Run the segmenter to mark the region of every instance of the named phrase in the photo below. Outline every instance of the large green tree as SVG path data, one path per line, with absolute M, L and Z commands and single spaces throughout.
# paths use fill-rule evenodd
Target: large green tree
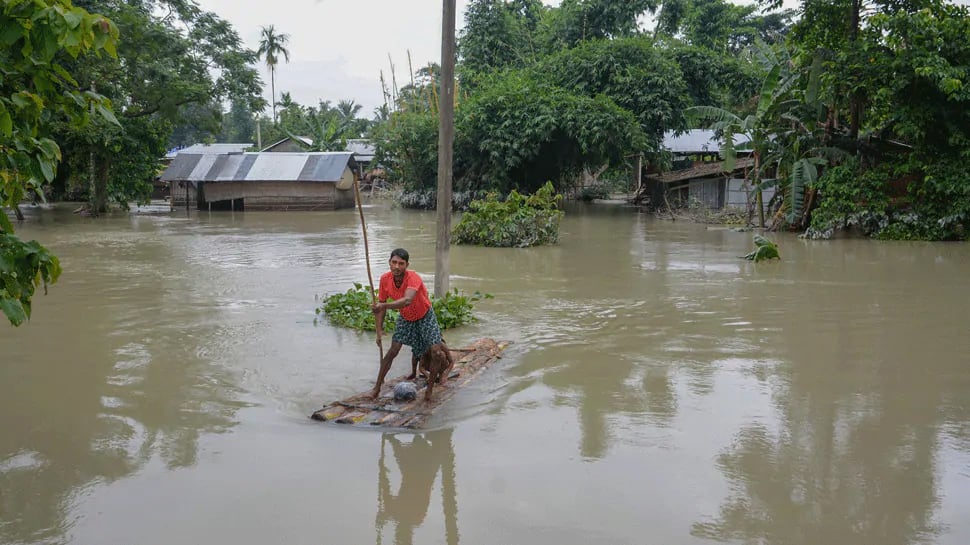
M 538 54 L 535 38 L 536 29 L 544 13 L 548 11 L 539 0 L 472 0 L 465 13 L 465 23 L 458 40 L 458 49 L 463 75 L 466 79 L 474 79 L 477 75 L 499 69 L 528 66 L 536 61 Z
M 655 47 L 649 37 L 592 40 L 543 59 L 531 71 L 536 81 L 548 81 L 581 96 L 592 97 L 603 95 L 634 115 L 647 139 L 644 151 L 659 153 L 664 131 L 685 128 L 683 112 L 691 103 L 681 70 L 668 53 Z
M 463 105 L 459 119 L 456 164 L 460 166 L 459 186 L 465 189 L 534 192 L 548 181 L 558 184 L 571 181 L 584 168 L 591 169 L 611 164 L 619 164 L 630 150 L 643 149 L 647 141 L 636 115 L 620 106 L 604 93 L 590 98 L 529 77 L 525 74 L 514 74 L 489 85 Z
M 124 205 L 146 195 L 159 167 L 159 150 L 171 145 L 193 143 L 169 140 L 174 128 L 191 124 L 194 130 L 183 132 L 182 136 L 194 138 L 219 133 L 222 103 L 236 99 L 246 101 L 252 109 L 261 109 L 263 101 L 260 97 L 262 84 L 254 67 L 256 53 L 245 48 L 235 30 L 218 16 L 200 9 L 195 3 L 178 0 L 145 0 L 134 2 L 111 2 L 100 0 L 85 0 L 78 3 L 108 16 L 117 23 L 120 34 L 117 58 L 81 58 L 69 68 L 83 86 L 112 98 L 120 125 L 114 127 L 103 124 L 90 126 L 80 132 L 63 124 L 57 133 L 64 144 L 65 162 L 69 170 L 64 177 L 65 184 L 87 193 L 94 213 L 102 213 L 112 200 Z M 129 160 L 145 165 L 138 176 L 119 162 L 123 154 Z
M 114 24 L 102 15 L 92 14 L 66 0 L 35 0 L 31 2 L 3 2 L 0 14 L 0 140 L 0 310 L 14 326 L 30 318 L 35 287 L 55 282 L 60 273 L 59 261 L 48 250 L 35 241 L 25 242 L 15 235 L 7 210 L 16 208 L 25 195 L 41 193 L 43 184 L 53 180 L 61 157 L 60 145 L 51 137 L 54 118 L 65 118 L 74 127 L 79 127 L 90 121 L 89 112 L 96 111 L 109 120 L 114 119 L 107 99 L 82 87 L 69 69 L 75 60 L 90 55 L 114 56 L 118 31 Z
M 666 0 L 658 11 L 655 32 L 655 36 L 676 37 L 689 44 L 736 55 L 755 43 L 758 38 L 771 44 L 789 31 L 793 13 L 789 10 L 765 14 L 758 14 L 756 5 L 740 5 L 724 0 Z
M 585 41 L 606 38 L 630 37 L 639 33 L 639 18 L 648 13 L 654 13 L 661 4 L 660 0 L 563 0 L 559 7 L 553 10 L 543 19 L 539 29 L 539 40 L 546 52 L 554 52 L 566 47 L 573 47 Z

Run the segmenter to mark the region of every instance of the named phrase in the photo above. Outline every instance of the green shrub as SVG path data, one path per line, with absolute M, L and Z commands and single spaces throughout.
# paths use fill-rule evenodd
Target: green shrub
M 372 300 L 370 289 L 359 283 L 354 283 L 354 287 L 345 292 L 326 296 L 322 300 L 322 306 L 316 308 L 316 315 L 325 315 L 332 324 L 364 331 L 375 331 L 376 327 L 374 315 L 371 310 Z M 439 326 L 443 330 L 460 326 L 477 320 L 472 312 L 476 302 L 494 297 L 489 294 L 483 294 L 477 291 L 471 295 L 464 295 L 455 288 L 440 299 L 431 295 L 432 304 Z M 390 309 L 384 319 L 384 331 L 390 333 L 394 331 L 399 311 Z
M 558 243 L 560 221 L 564 213 L 558 209 L 558 204 L 562 197 L 556 193 L 552 184 L 548 182 L 531 196 L 525 196 L 513 190 L 505 201 L 501 201 L 496 194 L 489 194 L 485 200 L 477 200 L 470 203 L 468 212 L 464 213 L 459 223 L 454 228 L 451 235 L 455 244 L 469 244 L 496 247 L 524 247 Z
M 890 200 L 885 188 L 887 180 L 891 178 L 891 172 L 888 167 L 880 167 L 866 171 L 861 168 L 858 161 L 854 159 L 844 164 L 828 169 L 813 186 L 819 191 L 819 206 L 812 212 L 811 229 L 818 232 L 830 232 L 851 227 L 857 227 L 867 236 L 873 235 L 885 227 L 890 207 Z
M 757 262 L 773 259 L 780 259 L 780 256 L 777 245 L 768 239 L 760 235 L 755 235 L 753 240 L 756 246 L 756 249 L 741 258 Z
M 970 181 L 960 159 L 941 157 L 924 160 L 911 155 L 896 162 L 884 164 L 868 170 L 861 169 L 855 160 L 828 170 L 816 184 L 820 197 L 820 204 L 813 212 L 810 233 L 830 234 L 837 229 L 856 227 L 865 235 L 884 240 L 965 240 L 970 226 Z M 907 185 L 903 188 L 897 187 L 900 181 Z

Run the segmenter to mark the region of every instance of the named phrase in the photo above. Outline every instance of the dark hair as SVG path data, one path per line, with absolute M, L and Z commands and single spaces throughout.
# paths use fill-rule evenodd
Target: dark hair
M 391 258 L 398 257 L 406 262 L 409 262 L 409 254 L 406 249 L 400 248 L 396 248 L 391 253 Z

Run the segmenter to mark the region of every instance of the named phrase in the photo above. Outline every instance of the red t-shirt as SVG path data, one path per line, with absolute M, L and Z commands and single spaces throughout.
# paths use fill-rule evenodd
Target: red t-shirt
M 399 310 L 403 318 L 409 321 L 417 321 L 424 317 L 427 312 L 432 306 L 425 286 L 419 275 L 411 270 L 407 270 L 400 288 L 395 287 L 393 273 L 389 271 L 381 275 L 378 298 L 380 302 L 386 302 L 389 298 L 396 301 L 404 298 L 406 290 L 410 288 L 417 290 L 415 297 L 409 305 Z

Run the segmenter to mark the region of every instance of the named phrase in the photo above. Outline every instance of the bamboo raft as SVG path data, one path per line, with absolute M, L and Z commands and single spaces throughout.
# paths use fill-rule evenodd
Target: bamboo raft
M 393 390 L 395 385 L 408 379 L 405 375 L 385 381 L 380 396 L 376 400 L 369 397 L 369 390 L 329 404 L 311 414 L 313 420 L 358 426 L 377 426 L 387 428 L 403 428 L 412 429 L 421 428 L 438 408 L 448 401 L 460 390 L 501 357 L 501 353 L 510 342 L 484 338 L 476 341 L 466 348 L 449 348 L 456 363 L 446 383 L 435 386 L 432 399 L 426 403 L 424 397 L 426 382 L 424 378 L 413 380 L 419 391 L 414 401 L 394 401 Z

